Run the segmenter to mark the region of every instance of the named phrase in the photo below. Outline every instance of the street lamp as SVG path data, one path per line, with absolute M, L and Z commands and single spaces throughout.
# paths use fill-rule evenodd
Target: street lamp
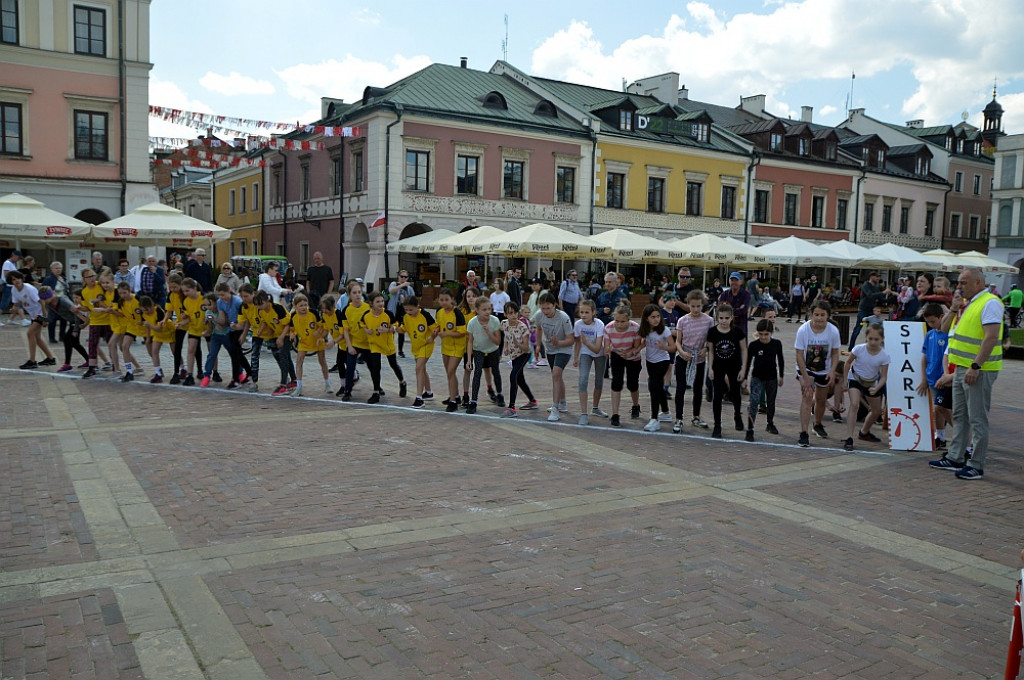
M 304 203 L 300 208 L 300 215 L 305 222 L 315 227 L 319 230 L 321 227 L 321 222 L 318 220 L 312 220 L 308 219 L 311 213 L 309 205 Z

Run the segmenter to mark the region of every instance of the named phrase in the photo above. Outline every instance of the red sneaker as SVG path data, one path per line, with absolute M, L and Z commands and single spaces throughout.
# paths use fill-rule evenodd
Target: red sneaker
M 200 382 L 200 386 L 204 388 L 209 386 L 211 379 L 209 376 L 204 376 Z

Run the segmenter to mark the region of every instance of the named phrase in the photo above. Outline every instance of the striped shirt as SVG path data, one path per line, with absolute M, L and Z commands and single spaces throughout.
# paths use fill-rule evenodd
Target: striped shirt
M 604 334 L 608 339 L 613 352 L 623 355 L 631 350 L 639 336 L 639 324 L 634 321 L 630 321 L 627 329 L 623 331 L 616 330 L 614 321 L 604 326 Z M 640 361 L 640 354 L 639 352 L 634 356 L 629 357 L 629 360 Z

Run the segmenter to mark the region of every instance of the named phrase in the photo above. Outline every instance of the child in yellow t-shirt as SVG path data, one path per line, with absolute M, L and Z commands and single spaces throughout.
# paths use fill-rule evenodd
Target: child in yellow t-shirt
M 141 324 L 149 339 L 148 348 L 154 367 L 154 376 L 149 382 L 153 384 L 163 383 L 163 372 L 160 363 L 160 350 L 162 345 L 175 342 L 175 325 L 169 312 L 155 304 L 152 298 L 148 296 L 142 296 L 139 301 L 139 306 L 141 314 Z
M 450 290 L 442 288 L 438 295 L 438 303 L 440 307 L 437 312 L 438 335 L 442 340 L 442 357 L 447 377 L 449 396 L 444 402 L 447 412 L 456 412 L 459 406 L 458 380 L 455 374 L 460 363 L 465 359 L 466 335 L 466 320 L 461 311 L 455 308 L 454 299 Z
M 134 296 L 129 283 L 123 282 L 116 287 L 116 296 L 111 313 L 113 336 L 111 341 L 112 357 L 119 348 L 124 358 L 125 372 L 120 382 L 131 382 L 134 378 L 135 371 L 138 367 L 138 362 L 131 350 L 135 339 L 140 335 L 145 335 L 145 329 L 141 324 L 141 312 L 138 302 Z
M 434 396 L 431 390 L 429 375 L 426 369 L 427 363 L 432 354 L 438 332 L 438 324 L 431 315 L 420 307 L 418 298 L 413 295 L 406 298 L 403 303 L 405 313 L 398 330 L 410 339 L 411 352 L 416 364 L 416 386 L 417 396 L 413 403 L 413 408 L 423 408 L 425 400 L 433 400 Z
M 385 356 L 400 385 L 399 396 L 403 398 L 407 396 L 407 385 L 402 371 L 397 362 L 395 336 L 397 330 L 394 316 L 386 308 L 382 293 L 374 292 L 369 295 L 370 308 L 363 316 L 360 323 L 366 333 L 371 354 L 367 364 L 373 383 L 374 390 L 367 403 L 378 403 L 384 394 L 380 384 L 381 356 Z
M 308 353 L 317 355 L 327 391 L 331 392 L 328 369 L 324 353 L 326 333 L 322 325 L 319 313 L 310 309 L 308 297 L 300 293 L 295 295 L 292 302 L 293 310 L 287 321 L 282 326 L 277 340 L 279 348 L 283 347 L 286 336 L 290 335 L 295 338 L 297 351 L 295 366 L 297 386 L 291 395 L 300 397 L 302 393 L 304 360 Z

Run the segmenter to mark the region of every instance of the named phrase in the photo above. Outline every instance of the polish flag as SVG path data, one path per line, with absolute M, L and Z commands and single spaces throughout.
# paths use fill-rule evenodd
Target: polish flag
M 1012 621 L 1011 634 L 1005 676 L 1005 680 L 1017 680 L 1020 670 L 1022 649 L 1024 649 L 1024 631 L 1022 627 L 1021 599 L 1022 583 L 1024 579 L 1024 570 L 1022 570 L 1022 581 L 1018 581 Z
M 385 226 L 386 222 L 386 215 L 382 212 L 369 226 L 369 228 L 374 228 L 378 227 Z

